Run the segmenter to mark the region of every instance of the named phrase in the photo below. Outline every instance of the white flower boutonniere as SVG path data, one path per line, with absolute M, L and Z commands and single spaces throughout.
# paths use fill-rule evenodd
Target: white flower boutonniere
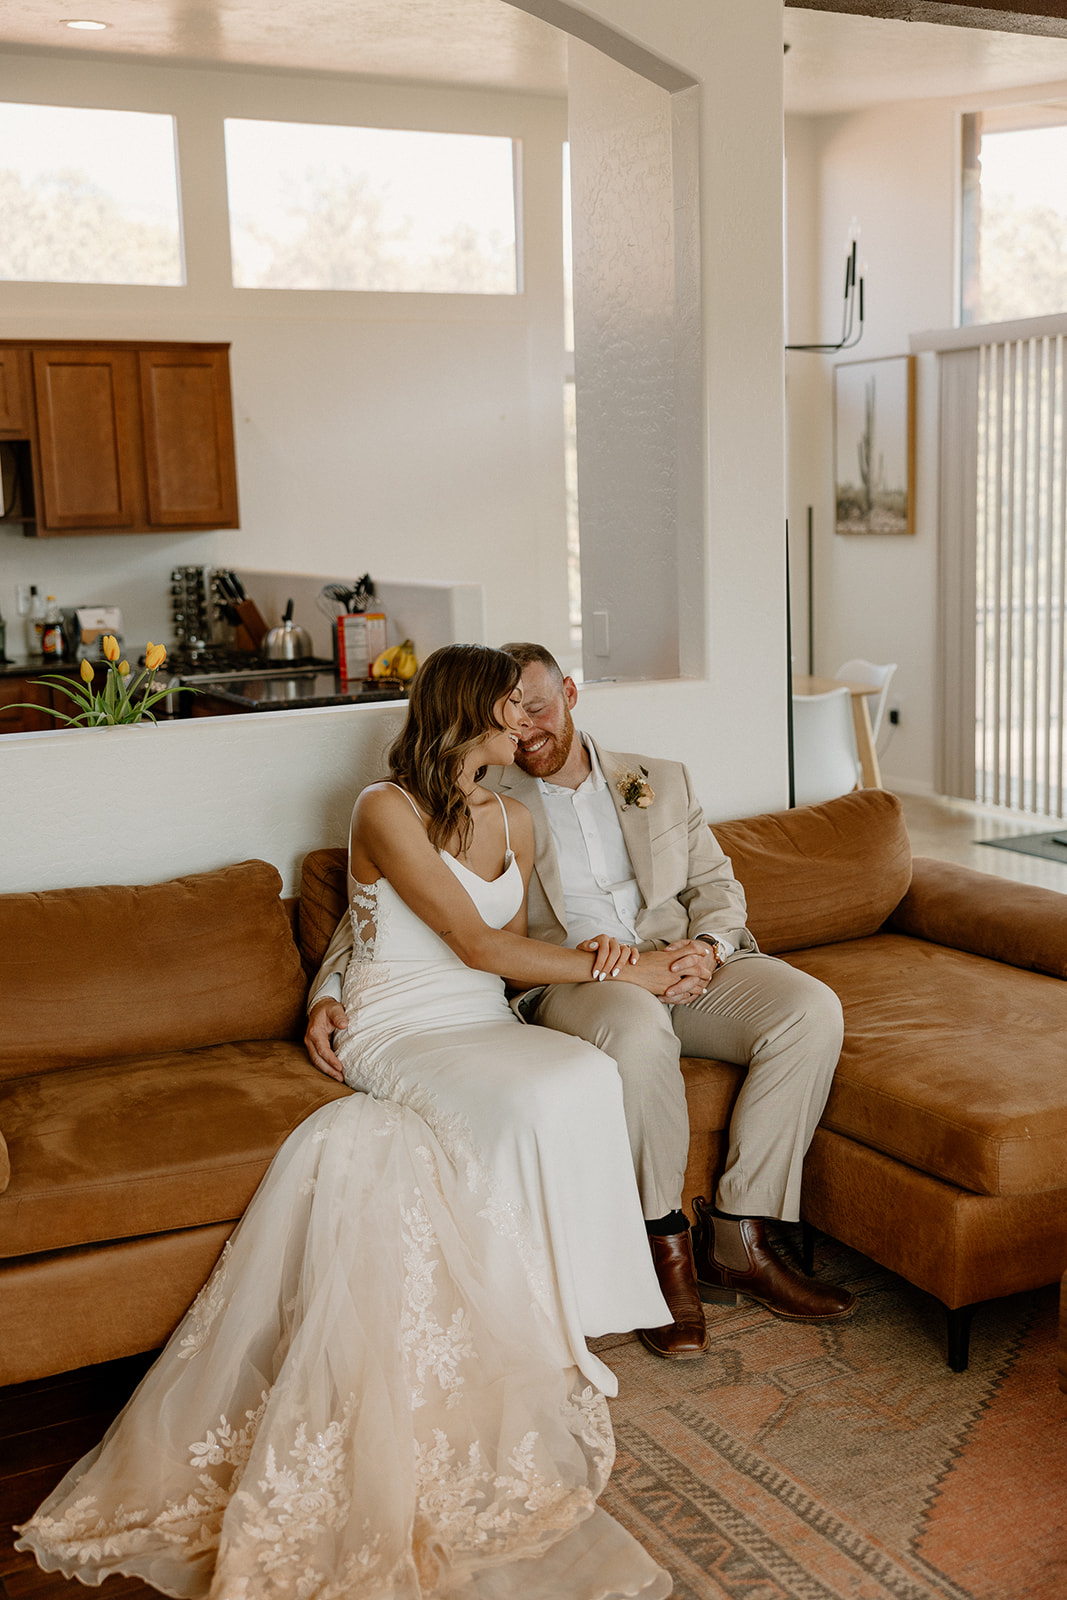
M 637 773 L 628 770 L 617 773 L 616 786 L 626 808 L 634 806 L 640 809 L 648 809 L 654 801 L 654 792 L 648 781 L 648 770 L 642 766 Z

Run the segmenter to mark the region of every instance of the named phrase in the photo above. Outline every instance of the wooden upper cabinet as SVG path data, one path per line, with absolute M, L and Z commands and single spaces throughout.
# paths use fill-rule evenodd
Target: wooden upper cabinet
M 234 441 L 227 345 L 85 341 L 22 341 L 0 344 L 0 435 L 22 432 L 31 455 L 38 535 L 107 532 L 193 531 L 238 526 Z
M 224 527 L 237 525 L 237 503 L 231 399 L 227 358 L 225 350 L 143 350 L 139 359 L 149 519 L 153 527 Z
M 0 347 L 0 435 L 24 435 L 28 430 L 31 410 L 30 401 L 30 383 L 27 351 L 16 347 Z
M 33 351 L 33 363 L 43 506 L 39 508 L 39 522 L 47 529 L 62 531 L 84 529 L 132 530 L 139 525 L 143 500 L 138 473 L 136 423 L 138 405 L 136 364 L 129 351 L 72 348 Z

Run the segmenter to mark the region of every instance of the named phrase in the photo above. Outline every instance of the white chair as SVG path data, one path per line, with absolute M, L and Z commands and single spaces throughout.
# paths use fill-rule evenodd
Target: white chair
M 833 675 L 836 680 L 875 687 L 881 691 L 878 695 L 868 697 L 868 712 L 871 722 L 872 742 L 877 739 L 885 713 L 890 682 L 897 669 L 897 664 L 878 665 L 861 658 L 853 658 L 844 662 Z
M 792 696 L 794 765 L 794 795 L 796 806 L 817 804 L 850 792 L 859 785 L 860 773 L 849 691 L 844 687 L 821 694 Z

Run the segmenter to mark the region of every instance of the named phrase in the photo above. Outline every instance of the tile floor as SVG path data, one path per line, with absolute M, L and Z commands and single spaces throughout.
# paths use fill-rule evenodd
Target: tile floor
M 899 794 L 914 853 L 956 862 L 986 873 L 1067 893 L 1067 864 L 980 845 L 977 840 L 1012 835 L 1052 832 L 1057 826 L 1056 819 L 1025 817 L 942 797 Z

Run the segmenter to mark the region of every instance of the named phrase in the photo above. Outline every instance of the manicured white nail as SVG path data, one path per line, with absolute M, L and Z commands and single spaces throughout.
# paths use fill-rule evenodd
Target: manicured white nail
M 601 971 L 596 974 L 597 981 L 603 981 L 605 976 L 605 972 Z
M 612 972 L 612 977 L 617 977 L 620 971 L 620 967 L 616 966 Z

